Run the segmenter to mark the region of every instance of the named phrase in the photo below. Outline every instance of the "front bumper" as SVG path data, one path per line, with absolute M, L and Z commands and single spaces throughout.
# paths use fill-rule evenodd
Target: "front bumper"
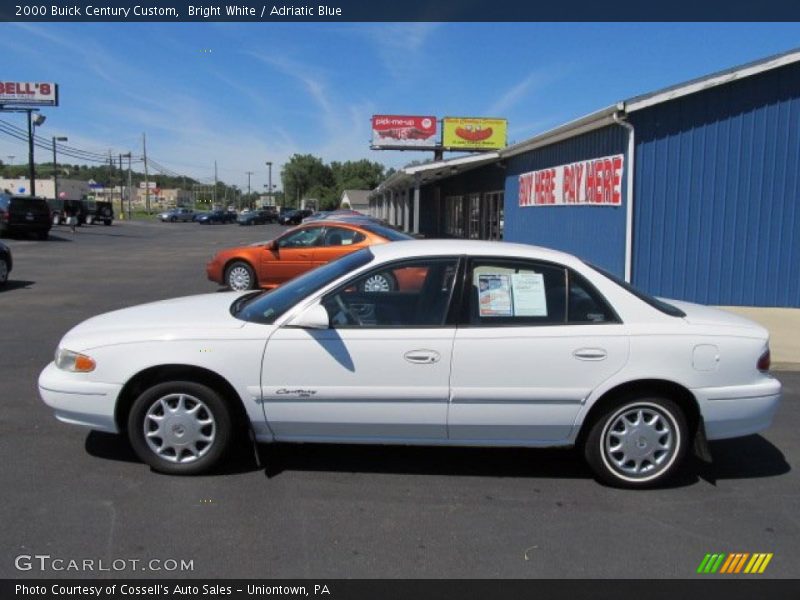
M 114 416 L 117 398 L 122 388 L 121 384 L 102 383 L 89 381 L 86 374 L 72 373 L 60 370 L 51 362 L 41 373 L 38 382 L 39 394 L 43 401 L 54 410 L 56 418 L 62 422 L 89 427 L 96 430 L 114 433 L 119 433 Z
M 206 268 L 207 279 L 215 283 L 222 285 L 223 283 L 222 270 L 221 266 L 214 261 L 207 263 Z
M 778 380 L 765 377 L 764 381 L 751 385 L 695 389 L 691 390 L 697 399 L 704 420 L 707 439 L 713 440 L 739 437 L 761 432 L 770 426 L 782 396 L 782 386 Z

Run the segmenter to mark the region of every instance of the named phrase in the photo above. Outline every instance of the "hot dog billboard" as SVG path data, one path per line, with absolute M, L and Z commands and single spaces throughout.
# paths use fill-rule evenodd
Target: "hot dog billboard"
M 430 116 L 373 115 L 372 120 L 372 147 L 376 149 L 383 148 L 399 148 L 403 149 L 422 148 L 432 148 L 437 146 L 437 118 Z
M 506 146 L 507 132 L 507 119 L 447 117 L 443 119 L 443 147 L 452 149 L 475 150 L 493 150 L 502 148 Z

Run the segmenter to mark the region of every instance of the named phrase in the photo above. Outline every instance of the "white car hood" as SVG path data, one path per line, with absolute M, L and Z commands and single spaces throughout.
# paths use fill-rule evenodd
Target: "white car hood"
M 85 350 L 94 347 L 148 340 L 163 340 L 225 337 L 226 333 L 241 329 L 247 323 L 232 316 L 229 308 L 237 298 L 247 292 L 219 292 L 178 298 L 149 303 L 102 314 L 84 321 L 69 331 L 61 341 L 61 346 L 77 351 Z
M 767 329 L 755 322 L 739 315 L 720 309 L 712 307 L 688 302 L 670 299 L 662 299 L 666 302 L 680 309 L 686 314 L 685 320 L 692 325 L 704 326 L 727 327 L 742 330 L 748 330 L 748 335 L 753 336 L 768 338 L 769 333 Z

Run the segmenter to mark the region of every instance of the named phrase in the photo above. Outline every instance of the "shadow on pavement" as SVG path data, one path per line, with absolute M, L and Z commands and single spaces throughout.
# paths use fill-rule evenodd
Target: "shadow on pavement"
M 593 476 L 577 450 L 570 449 L 437 447 L 346 444 L 258 444 L 259 467 L 256 463 L 253 448 L 245 438 L 233 448 L 226 462 L 213 475 L 228 475 L 262 470 L 268 479 L 287 471 L 303 471 L 496 477 L 571 479 L 589 479 Z M 781 476 L 791 470 L 782 453 L 763 437 L 755 435 L 744 438 L 714 442 L 711 447 L 714 460 L 709 465 L 691 457 L 682 473 L 663 487 L 674 488 L 693 485 L 701 479 L 713 485 L 719 480 Z M 91 431 L 86 438 L 85 449 L 92 456 L 107 460 L 141 463 L 125 436 Z
M 4 286 L 0 286 L 0 293 L 9 291 L 17 289 L 30 289 L 36 282 L 32 281 L 22 280 L 16 280 L 8 279 Z
M 710 442 L 710 447 L 713 460 L 712 464 L 702 464 L 697 471 L 700 477 L 710 483 L 715 484 L 717 480 L 736 479 L 747 479 L 780 476 L 791 471 L 791 467 L 780 450 L 765 438 L 759 435 L 751 435 L 746 437 Z

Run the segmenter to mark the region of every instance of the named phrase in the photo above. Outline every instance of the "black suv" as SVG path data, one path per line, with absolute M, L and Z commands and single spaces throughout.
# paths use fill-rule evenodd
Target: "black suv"
M 52 221 L 53 225 L 65 224 L 66 214 L 68 212 L 73 216 L 77 217 L 77 225 L 81 225 L 85 223 L 89 213 L 89 209 L 85 202 L 79 200 L 61 199 L 48 199 L 47 202 L 50 208 Z
M 48 238 L 51 225 L 50 209 L 47 202 L 44 198 L 27 196 L 20 196 L 7 193 L 0 193 L 0 235 L 6 235 L 20 233 L 33 233 L 40 239 L 44 240 Z
M 104 201 L 89 202 L 87 221 L 89 223 L 96 222 L 94 223 L 102 222 L 107 226 L 111 225 L 114 219 L 114 213 L 112 203 Z

